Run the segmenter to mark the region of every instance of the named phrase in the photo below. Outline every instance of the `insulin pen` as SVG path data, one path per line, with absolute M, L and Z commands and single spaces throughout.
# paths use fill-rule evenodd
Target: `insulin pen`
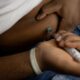
M 73 48 L 64 48 L 76 61 L 80 62 L 80 53 L 77 49 Z M 77 35 L 80 36 L 80 25 L 77 25 L 73 31 L 72 32 Z
M 73 48 L 64 48 L 76 61 L 80 62 L 80 53 L 77 49 Z

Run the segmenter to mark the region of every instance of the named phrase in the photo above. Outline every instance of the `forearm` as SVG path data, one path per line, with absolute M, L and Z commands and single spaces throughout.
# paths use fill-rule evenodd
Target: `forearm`
M 38 53 L 36 53 L 37 56 L 39 52 L 40 53 L 38 59 L 38 60 L 41 59 L 43 63 L 44 69 L 43 70 L 47 69 L 45 70 L 51 70 L 56 71 L 62 73 L 68 74 L 69 75 L 80 76 L 80 63 L 75 61 L 76 60 L 72 60 L 74 59 L 67 53 L 63 50 L 59 48 L 57 48 L 55 43 L 52 41 L 53 42 L 48 43 L 50 42 L 43 43 L 40 45 L 39 45 L 37 49 L 38 49 Z
M 80 63 L 77 62 L 73 60 L 70 61 L 70 60 L 63 61 L 63 63 L 60 63 L 59 71 L 60 71 L 60 73 L 63 73 L 64 74 L 72 75 L 72 76 L 80 76 Z M 62 68 L 61 67 L 62 67 Z M 61 68 L 61 69 L 60 68 Z
M 69 69 L 71 70 L 69 71 L 68 69 L 68 75 L 69 73 L 70 72 L 70 74 L 77 76 L 80 76 L 80 63 L 76 62 L 72 62 L 72 64 L 70 64 Z
M 30 63 L 29 57 L 29 53 L 28 52 L 24 52 L 22 53 L 10 56 L 2 57 L 0 57 L 0 74 L 1 72 L 0 76 L 0 80 L 16 80 L 25 78 L 33 74 L 33 73 Z
M 43 39 L 45 34 L 45 30 L 46 30 L 48 26 L 51 26 L 55 32 L 56 29 L 58 20 L 57 19 L 55 15 L 51 15 L 46 18 L 40 21 L 33 23 L 28 24 L 30 25 L 21 25 L 24 27 L 19 28 L 21 27 L 14 27 L 6 32 L 4 34 L 0 35 L 0 43 L 1 49 L 2 47 L 6 49 L 7 48 L 9 47 L 10 49 L 12 47 L 13 48 L 25 45 L 27 45 L 28 48 L 28 45 L 32 44 Z

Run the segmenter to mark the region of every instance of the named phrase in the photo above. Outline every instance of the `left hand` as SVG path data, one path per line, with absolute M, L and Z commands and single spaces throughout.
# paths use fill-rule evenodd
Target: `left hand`
M 74 27 L 75 25 L 80 23 L 80 7 L 79 9 L 80 4 L 80 0 L 52 0 L 51 2 L 43 6 L 42 11 L 41 15 L 40 13 L 39 16 L 36 18 L 40 20 L 41 19 L 42 19 L 48 15 L 56 12 L 58 15 L 62 17 L 62 20 L 60 25 L 60 29 L 63 29 L 68 30 L 72 29 L 73 25 Z

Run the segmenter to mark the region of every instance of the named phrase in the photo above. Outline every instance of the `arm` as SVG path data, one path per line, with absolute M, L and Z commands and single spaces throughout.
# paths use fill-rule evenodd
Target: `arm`
M 31 75 L 35 72 L 33 72 L 31 67 L 29 58 L 29 54 L 28 53 L 30 52 L 25 51 L 27 52 L 20 53 L 15 55 L 3 57 L 0 57 L 0 79 L 3 80 L 16 80 L 26 78 L 26 77 Z
M 62 49 L 61 49 L 58 47 L 57 46 L 55 41 L 51 40 L 52 41 L 45 42 L 40 45 L 39 46 L 37 49 L 42 57 L 41 58 L 42 61 L 45 65 L 44 64 L 45 68 L 43 69 L 49 70 L 58 71 L 58 72 L 67 74 L 76 76 L 80 76 L 80 63 L 75 61 L 69 54 Z M 40 57 L 39 55 L 38 60 Z M 37 52 L 36 55 L 38 55 Z
M 61 31 L 55 35 L 56 39 L 56 40 L 58 43 L 60 47 L 64 47 L 75 48 L 80 49 L 80 36 L 77 35 L 73 33 L 65 31 Z M 59 40 L 60 35 L 61 37 Z
M 48 26 L 51 26 L 54 31 L 56 30 L 57 22 L 58 21 L 56 15 L 50 15 L 44 19 L 40 21 L 30 23 L 26 25 L 21 24 L 23 25 L 19 25 L 15 26 L 6 32 L 1 35 L 0 36 L 0 46 L 2 50 L 2 47 L 4 52 L 4 50 L 11 51 L 9 50 L 15 51 L 13 50 L 17 49 L 18 46 L 18 50 L 20 47 L 20 49 L 24 47 L 22 46 L 26 46 L 27 49 L 28 47 L 36 42 L 41 41 L 39 40 L 43 40 L 45 34 L 45 30 L 46 30 Z
M 43 11 L 42 14 L 41 13 L 38 17 L 38 19 L 42 19 L 48 15 L 49 14 L 51 14 L 55 12 L 61 17 L 60 28 L 62 30 L 68 30 L 69 31 L 73 29 L 73 25 L 74 26 L 80 23 L 80 10 L 79 6 L 80 4 L 80 0 L 52 0 L 51 3 L 46 4 L 48 5 L 43 6 L 42 11 Z
M 37 61 L 42 71 L 49 70 L 57 70 L 58 72 L 72 75 L 80 76 L 80 63 L 75 62 L 70 55 L 69 55 L 64 51 L 57 47 L 56 46 L 55 42 L 53 41 L 54 40 L 50 41 L 42 43 L 39 45 L 38 46 L 36 49 L 36 55 Z M 16 80 L 25 78 L 34 74 L 34 73 L 31 66 L 29 57 L 29 53 L 27 50 L 26 52 L 20 53 L 15 55 L 3 57 L 0 57 L 0 74 L 1 72 L 0 77 L 0 79 L 3 80 L 7 79 L 8 80 Z

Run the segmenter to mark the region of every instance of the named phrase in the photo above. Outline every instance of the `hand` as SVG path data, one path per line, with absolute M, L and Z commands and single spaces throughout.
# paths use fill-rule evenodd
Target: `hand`
M 45 69 L 50 70 L 51 69 L 52 70 L 56 70 L 62 72 L 71 74 L 80 75 L 80 63 L 77 62 L 73 60 L 73 58 L 67 53 L 63 50 L 57 47 L 56 42 L 52 40 L 50 41 L 41 43 L 37 48 L 37 54 L 36 52 L 38 62 L 40 66 L 40 68 L 43 70 L 47 70 Z M 41 66 L 42 64 L 43 68 Z
M 49 3 L 43 6 L 42 11 L 41 15 L 40 13 L 38 17 L 39 20 L 44 18 L 45 17 L 49 14 L 55 13 L 55 12 L 60 16 L 62 17 L 62 20 L 60 24 L 60 29 L 63 29 L 68 30 L 72 29 L 73 25 L 74 27 L 75 25 L 80 23 L 80 11 L 79 7 L 80 3 L 80 0 L 52 0 L 51 3 Z
M 40 20 L 44 18 L 48 15 L 56 12 L 60 12 L 59 11 L 61 8 L 62 7 L 61 0 L 53 0 L 55 1 L 52 0 L 50 1 L 48 1 L 50 2 L 46 4 L 42 7 L 41 11 L 37 17 L 38 20 Z
M 62 31 L 61 31 L 55 35 L 56 40 L 58 43 L 60 47 L 65 47 L 76 48 L 80 48 L 80 37 L 70 32 Z

